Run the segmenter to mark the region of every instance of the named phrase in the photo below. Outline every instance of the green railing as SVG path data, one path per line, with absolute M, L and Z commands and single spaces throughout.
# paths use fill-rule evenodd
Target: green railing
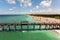
M 0 23 L 0 31 L 29 31 L 42 30 L 60 30 L 60 24 L 58 23 L 51 23 L 53 24 L 49 23 L 50 24 L 44 23 Z

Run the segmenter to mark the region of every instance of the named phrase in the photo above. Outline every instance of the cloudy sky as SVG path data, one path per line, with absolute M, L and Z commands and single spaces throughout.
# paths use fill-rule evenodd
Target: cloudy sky
M 14 12 L 12 13 L 23 12 L 33 12 L 33 11 L 37 12 L 38 10 L 38 12 L 43 11 L 47 10 L 45 11 L 49 10 L 47 11 L 54 10 L 60 10 L 60 0 L 0 0 L 0 13 L 7 13 L 8 12 L 9 13 Z

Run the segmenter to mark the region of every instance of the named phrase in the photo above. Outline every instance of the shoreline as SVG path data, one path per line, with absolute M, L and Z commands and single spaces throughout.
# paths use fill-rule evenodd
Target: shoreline
M 32 19 L 42 23 L 60 23 L 60 19 L 51 18 L 45 17 L 40 17 L 34 16 L 30 16 Z M 60 34 L 60 30 L 52 30 L 58 34 Z
M 55 33 L 60 34 L 60 30 L 54 30 L 54 32 L 57 32 Z

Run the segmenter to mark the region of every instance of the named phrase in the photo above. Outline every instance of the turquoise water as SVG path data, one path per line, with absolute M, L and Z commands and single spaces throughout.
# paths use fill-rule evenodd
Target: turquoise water
M 0 32 L 0 40 L 60 40 L 60 36 L 55 33 L 56 32 L 50 31 L 34 31 L 30 32 Z
M 0 23 L 19 23 L 25 21 L 29 21 L 27 22 L 32 23 L 37 22 L 33 20 L 27 15 L 0 15 Z M 3 26 L 4 28 L 4 30 L 9 30 L 9 28 L 6 28 L 9 26 Z M 21 29 L 21 26 L 16 26 L 17 31 L 18 30 Z M 10 26 L 10 29 L 13 30 L 15 29 L 14 26 Z M 27 26 L 23 25 L 23 29 L 27 29 Z M 29 26 L 30 28 L 28 29 L 33 29 L 32 26 L 33 25 Z
M 30 23 L 36 22 L 35 21 L 31 19 L 28 15 L 0 15 L 0 23 L 19 23 L 24 21 L 28 21 Z
M 23 32 L 0 32 L 0 40 L 60 40 L 60 36 L 56 33 L 52 31 L 43 31 L 45 30 L 41 31 L 35 31 Z M 33 23 L 37 21 L 32 20 L 29 16 L 25 15 L 1 15 L 0 18 L 0 23 L 19 23 L 23 21 L 28 21 L 29 23 Z M 31 26 L 30 24 L 29 29 L 33 29 L 32 24 Z M 17 26 L 16 30 L 17 28 L 17 30 L 20 29 L 20 26 Z M 40 28 L 38 27 L 40 26 L 36 25 L 37 27 L 34 28 L 36 29 Z M 23 29 L 24 29 L 28 28 L 24 25 Z M 13 26 L 10 27 L 13 31 L 14 27 Z M 4 29 L 6 29 L 7 27 L 6 25 Z M 43 25 L 42 29 L 43 29 L 44 25 Z M 7 29 L 7 30 L 8 30 L 9 29 Z

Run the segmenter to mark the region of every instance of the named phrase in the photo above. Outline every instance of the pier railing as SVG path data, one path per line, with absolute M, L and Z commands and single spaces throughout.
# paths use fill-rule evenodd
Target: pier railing
M 0 31 L 28 31 L 41 30 L 60 30 L 60 23 L 0 23 Z M 19 28 L 16 27 L 19 26 Z M 12 25 L 12 29 L 11 27 Z M 24 27 L 25 27 L 25 28 L 24 29 Z

